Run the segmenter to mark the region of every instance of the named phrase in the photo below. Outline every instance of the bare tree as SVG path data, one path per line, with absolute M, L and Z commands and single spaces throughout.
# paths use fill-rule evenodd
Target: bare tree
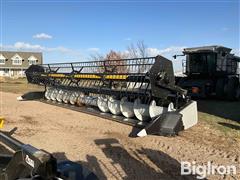
M 140 57 L 144 57 L 143 58 L 148 56 L 147 49 L 147 47 L 145 43 L 143 42 L 145 41 L 138 41 L 137 43 L 137 47 Z
M 122 59 L 122 56 L 120 52 L 117 52 L 113 50 L 110 50 L 110 52 L 106 54 L 106 58 L 104 59 L 111 60 L 118 60 Z
M 106 55 L 102 55 L 98 53 L 97 53 L 90 55 L 92 61 L 102 61 L 95 64 L 100 67 L 98 68 L 100 73 L 101 72 L 109 72 L 126 73 L 131 70 L 131 71 L 134 69 L 134 71 L 140 73 L 140 72 L 144 72 L 146 68 L 146 64 L 147 60 L 143 59 L 137 59 L 136 61 L 137 65 L 133 69 L 132 65 L 131 67 L 127 65 L 128 61 L 121 60 L 121 59 L 128 58 L 144 58 L 148 56 L 147 47 L 144 41 L 138 41 L 138 42 L 134 44 L 135 43 L 130 44 L 127 48 L 127 53 L 125 52 L 116 52 L 118 51 L 110 50 Z
M 103 62 L 105 59 L 104 55 L 101 54 L 96 52 L 97 53 L 90 54 L 90 61 L 94 61 L 90 64 L 92 64 L 92 67 L 88 67 L 87 70 L 87 71 L 91 71 L 91 73 L 103 73 L 104 71 L 104 64 Z
M 105 59 L 104 55 L 103 55 L 99 53 L 92 53 L 94 54 L 90 54 L 90 60 L 95 61 L 103 61 Z
M 129 58 L 137 58 L 138 57 L 138 53 L 137 49 L 133 43 L 131 44 L 127 47 L 127 48 L 128 53 L 127 51 Z
M 130 44 L 132 45 L 128 46 L 127 50 L 129 55 L 129 58 L 140 58 L 136 60 L 138 65 L 136 67 L 134 71 L 138 73 L 145 72 L 147 67 L 148 66 L 144 64 L 146 64 L 148 60 L 146 59 L 140 59 L 143 58 L 148 57 L 147 47 L 145 43 L 143 42 L 145 41 L 139 41 L 135 44 Z
M 112 50 L 107 54 L 105 59 L 106 59 L 105 65 L 108 70 L 112 72 L 123 73 L 126 71 L 125 61 L 121 59 L 123 59 L 124 58 L 121 52 L 117 52 Z
M 102 72 L 112 73 L 116 72 L 118 73 L 122 73 L 126 72 L 126 70 L 125 61 L 121 59 L 126 58 L 123 53 L 112 50 L 111 50 L 105 55 L 101 55 L 103 54 L 97 53 L 91 54 L 89 59 L 92 61 L 95 66 L 95 69 L 97 69 L 93 72 L 104 73 Z
M 148 56 L 147 47 L 145 43 L 143 42 L 145 41 L 139 41 L 135 44 L 130 44 L 127 48 L 128 53 L 130 58 L 143 58 Z

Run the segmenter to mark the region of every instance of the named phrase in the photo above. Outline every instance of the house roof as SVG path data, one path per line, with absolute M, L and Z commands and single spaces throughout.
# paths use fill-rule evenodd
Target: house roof
M 5 61 L 6 57 L 2 55 L 4 54 L 0 54 L 0 59 L 4 59 Z
M 37 58 L 33 55 L 32 55 L 27 59 L 30 60 L 37 60 Z
M 16 53 L 12 58 L 11 56 L 11 60 L 20 59 L 18 60 L 23 60 L 23 56 L 22 58 L 19 54 Z
M 29 60 L 31 60 L 31 58 L 35 57 L 36 61 L 37 59 L 37 64 L 41 64 L 43 63 L 42 58 L 42 53 L 40 52 L 30 52 L 14 51 L 0 51 L 0 58 L 1 56 L 5 57 L 5 64 L 0 64 L 0 67 L 3 68 L 11 67 L 18 68 L 16 67 L 23 68 L 23 67 L 25 68 L 29 66 Z M 22 58 L 22 65 L 13 65 L 12 62 L 12 58 L 17 55 L 20 56 L 20 61 Z

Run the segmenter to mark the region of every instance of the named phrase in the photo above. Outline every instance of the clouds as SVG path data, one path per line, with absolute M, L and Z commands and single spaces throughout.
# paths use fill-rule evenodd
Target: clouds
M 229 29 L 228 27 L 222 27 L 221 30 L 222 32 L 226 32 L 230 30 Z
M 163 48 L 165 49 L 151 48 L 147 48 L 147 52 L 149 56 L 163 55 L 164 56 L 172 56 L 176 54 L 181 54 L 182 50 L 187 47 L 185 46 L 170 46 L 172 47 Z
M 183 49 L 187 47 L 185 46 L 172 46 L 165 48 L 161 49 L 155 48 L 147 48 L 148 55 L 151 56 L 155 56 L 159 55 L 163 56 L 167 58 L 173 62 L 174 70 L 176 72 L 182 72 L 182 60 L 185 58 L 181 57 L 177 57 L 176 59 L 173 59 L 173 56 L 177 54 L 182 54 Z
M 123 40 L 125 41 L 131 41 L 133 39 L 129 37 L 128 37 Z
M 50 39 L 54 38 L 50 35 L 45 33 L 40 33 L 32 36 L 34 37 L 32 38 L 37 39 Z
M 238 49 L 234 48 L 236 49 L 232 49 L 232 53 L 236 55 L 236 56 L 240 56 L 240 48 Z
M 17 43 L 5 45 L 1 44 L 0 43 L 0 48 L 1 50 L 10 51 L 19 51 L 38 52 L 42 52 L 44 56 L 44 63 L 64 62 L 71 61 L 71 62 L 76 61 L 80 61 L 85 58 L 84 55 L 84 53 L 79 49 L 73 49 L 62 46 L 56 46 L 48 47 L 50 46 L 36 44 L 24 42 L 15 42 Z
M 98 48 L 89 48 L 86 50 L 92 53 L 95 53 L 100 51 L 100 49 Z
M 38 44 L 34 44 L 25 42 L 18 41 L 13 44 L 9 45 L 0 45 L 0 47 L 4 50 L 17 50 L 32 51 L 51 52 L 69 53 L 74 54 L 79 54 L 81 53 L 80 50 L 76 50 L 72 49 L 62 46 L 51 47 L 43 46 Z M 172 46 L 165 48 L 161 49 L 152 47 L 147 48 L 146 51 L 148 56 L 154 56 L 161 55 L 166 57 L 172 59 L 172 56 L 176 54 L 181 54 L 183 49 L 187 47 L 185 46 Z M 94 47 L 86 49 L 85 48 L 85 52 L 92 53 L 99 53 L 101 49 Z M 127 50 L 122 53 L 128 54 L 128 52 Z M 235 50 L 236 54 L 238 54 L 238 52 L 239 51 Z
M 50 57 L 55 60 L 57 59 L 61 59 L 64 61 L 63 62 L 69 59 L 81 60 L 82 59 L 86 58 L 88 55 L 97 53 L 101 53 L 101 49 L 96 47 L 94 47 L 83 49 L 73 49 L 62 46 L 58 46 L 50 47 L 45 45 L 35 44 L 27 42 L 18 41 L 13 44 L 7 45 L 1 45 L 0 43 L 0 48 L 3 50 L 11 50 L 16 51 L 14 50 L 23 51 L 32 51 L 37 52 L 35 51 L 43 52 L 46 56 L 44 57 Z M 176 54 L 181 54 L 183 49 L 187 47 L 185 46 L 169 46 L 171 47 L 161 48 L 150 47 L 146 49 L 147 55 L 148 56 L 154 56 L 161 55 L 173 61 L 174 69 L 179 72 L 182 68 L 182 61 L 183 57 L 179 57 L 175 60 L 171 57 Z M 122 51 L 122 55 L 127 57 L 129 54 L 128 50 L 124 50 L 126 51 Z M 46 62 L 50 62 L 49 58 L 47 58 Z M 236 48 L 235 53 L 239 52 Z
M 63 46 L 51 47 L 42 46 L 37 44 L 33 44 L 24 42 L 17 42 L 12 45 L 1 45 L 0 43 L 0 47 L 4 50 L 14 50 L 31 51 L 36 51 L 47 52 L 51 52 L 66 53 L 74 55 L 81 55 L 81 52 L 79 50 L 75 50 L 64 47 Z
M 146 56 L 153 57 L 159 55 L 161 55 L 169 59 L 172 59 L 173 55 L 174 55 L 178 54 L 176 55 L 182 54 L 183 49 L 187 47 L 188 46 L 169 46 L 171 47 L 161 48 L 163 49 L 157 48 L 152 47 L 146 48 Z M 129 50 L 122 51 L 123 55 L 130 56 L 131 52 L 130 54 Z M 138 51 L 137 49 L 136 51 L 137 57 L 140 57 L 141 56 Z
M 43 51 L 45 48 L 39 45 L 34 45 L 29 43 L 21 42 L 16 42 L 15 44 L 11 45 L 9 45 L 5 46 L 9 49 L 21 49 L 32 50 Z

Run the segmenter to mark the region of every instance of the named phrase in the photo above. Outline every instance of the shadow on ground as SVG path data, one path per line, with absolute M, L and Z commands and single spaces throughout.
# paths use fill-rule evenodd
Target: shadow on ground
M 99 139 L 95 140 L 95 144 L 99 147 L 111 163 L 114 170 L 113 175 L 117 180 L 117 177 L 121 177 L 120 179 L 129 180 L 138 179 L 187 179 L 192 180 L 197 178 L 193 176 L 180 176 L 180 169 L 181 167 L 179 162 L 170 156 L 163 152 L 149 149 L 147 148 L 142 148 L 134 151 L 130 149 L 128 151 L 121 145 L 117 139 L 110 138 L 108 139 Z
M 219 124 L 226 127 L 236 130 L 240 130 L 240 126 L 227 123 L 222 122 L 218 122 L 218 124 Z
M 137 135 L 142 129 L 137 127 L 133 127 L 131 131 L 128 136 L 129 137 L 133 138 L 137 138 L 138 136 Z
M 229 101 L 211 100 L 198 100 L 198 111 L 206 113 L 223 118 L 239 122 L 240 124 L 240 101 Z
M 179 162 L 175 159 L 163 152 L 149 149 L 147 148 L 143 148 L 133 151 L 124 149 L 117 139 L 108 138 L 106 139 L 99 139 L 95 140 L 95 143 L 101 150 L 107 158 L 108 163 L 104 163 L 100 158 L 99 160 L 96 156 L 90 155 L 86 155 L 86 161 L 78 161 L 78 163 L 86 167 L 97 175 L 99 179 L 103 180 L 112 179 L 136 180 L 140 179 L 141 180 L 148 179 L 155 180 L 170 180 L 174 179 L 181 180 L 195 180 L 196 176 L 189 175 L 185 176 L 181 176 L 180 173 L 181 166 Z M 59 160 L 67 160 L 67 158 L 63 152 L 52 153 Z
M 43 98 L 44 96 L 44 92 L 42 91 L 36 91 L 32 92 L 28 92 L 24 94 L 20 97 L 22 97 L 22 100 L 27 101 L 37 100 Z
M 99 161 L 95 156 L 90 155 L 86 155 L 86 161 L 77 161 L 75 162 L 83 166 L 84 167 L 88 168 L 90 171 L 95 173 L 99 179 L 103 180 L 107 180 L 107 178 L 104 173 L 100 166 Z M 51 154 L 60 162 L 63 161 L 68 160 L 68 159 L 65 154 L 64 152 L 56 152 Z

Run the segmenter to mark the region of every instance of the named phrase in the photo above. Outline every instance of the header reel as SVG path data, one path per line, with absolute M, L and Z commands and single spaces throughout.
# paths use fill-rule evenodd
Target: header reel
M 29 82 L 35 84 L 44 85 L 46 90 L 45 93 L 45 98 L 50 101 L 55 101 L 59 103 L 63 103 L 81 106 L 93 106 L 98 108 L 101 113 L 110 113 L 113 117 L 118 116 L 123 116 L 123 122 L 133 119 L 139 124 L 148 124 L 158 117 L 165 113 L 180 110 L 184 105 L 192 103 L 186 95 L 186 91 L 175 85 L 175 78 L 171 61 L 161 56 L 156 57 L 139 58 L 131 59 L 110 60 L 69 63 L 61 63 L 37 65 L 32 65 L 26 71 L 26 75 Z M 197 123 L 195 119 L 193 123 Z

